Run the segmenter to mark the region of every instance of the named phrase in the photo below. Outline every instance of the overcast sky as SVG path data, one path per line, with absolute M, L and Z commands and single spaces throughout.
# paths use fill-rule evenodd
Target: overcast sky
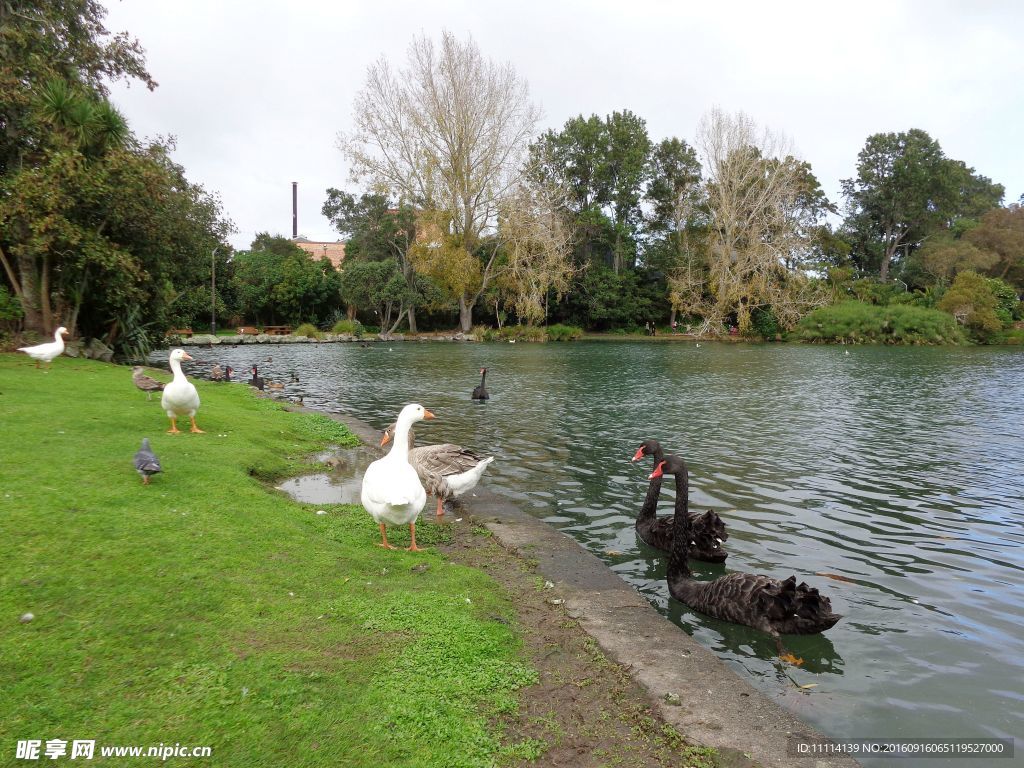
M 328 186 L 358 191 L 335 144 L 337 131 L 350 129 L 352 100 L 365 81 L 367 66 L 383 55 L 401 67 L 414 34 L 437 37 L 445 27 L 463 39 L 470 34 L 486 57 L 512 63 L 545 113 L 539 130 L 561 127 L 569 117 L 629 109 L 646 120 L 652 140 L 676 135 L 692 143 L 700 116 L 712 106 L 746 112 L 760 124 L 788 135 L 833 202 L 839 200 L 839 180 L 853 175 L 858 152 L 872 133 L 922 128 L 938 139 L 947 154 L 1006 186 L 1008 203 L 1024 194 L 1024 2 L 845 2 L 654 2 L 643 0 L 546 2 L 340 2 L 236 0 L 103 0 L 108 7 L 107 28 L 137 36 L 147 53 L 148 68 L 160 85 L 153 93 L 138 85 L 114 88 L 113 98 L 138 136 L 173 135 L 177 140 L 176 158 L 191 180 L 220 195 L 227 215 L 239 229 L 230 242 L 245 249 L 259 230 L 291 236 L 291 181 L 299 182 L 299 233 L 315 241 L 339 239 L 320 212 Z

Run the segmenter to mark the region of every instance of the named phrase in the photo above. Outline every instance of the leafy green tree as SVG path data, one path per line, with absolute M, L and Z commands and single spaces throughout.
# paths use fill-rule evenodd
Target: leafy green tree
M 341 296 L 348 305 L 362 311 L 374 313 L 374 325 L 380 325 L 382 332 L 389 333 L 394 332 L 408 303 L 415 299 L 415 294 L 409 289 L 396 260 L 390 259 L 382 261 L 358 261 L 347 265 L 341 276 Z
M 559 305 L 551 310 L 552 319 L 599 331 L 617 328 L 632 328 L 643 327 L 646 322 L 664 323 L 668 316 L 664 300 L 665 292 L 665 283 L 650 279 L 646 273 L 634 270 L 626 270 L 618 274 L 606 267 L 593 266 L 586 270 L 576 287 Z
M 992 209 L 982 216 L 978 226 L 965 233 L 964 238 L 972 245 L 984 252 L 991 254 L 995 260 L 987 269 L 990 275 L 1006 280 L 1016 287 L 1018 291 L 1024 292 L 1024 206 L 1015 203 L 1008 206 Z
M 140 80 L 153 89 L 156 85 L 145 69 L 141 47 L 125 34 L 112 35 L 103 27 L 104 8 L 93 0 L 35 3 L 12 0 L 0 4 L 0 265 L 24 312 L 26 330 L 49 334 L 57 320 L 84 335 L 101 337 L 123 351 L 141 349 L 173 319 L 175 300 L 192 287 L 209 282 L 211 253 L 231 230 L 217 199 L 186 179 L 182 168 L 170 161 L 170 142 L 139 143 L 130 132 L 122 116 L 107 102 L 107 81 L 117 79 Z M 222 264 L 230 250 L 221 244 Z
M 924 273 L 924 279 L 914 280 L 918 287 L 927 287 L 933 284 L 942 286 L 946 285 L 959 273 L 965 271 L 983 272 L 994 266 L 998 261 L 998 255 L 977 247 L 968 239 L 955 237 L 951 231 L 940 231 L 928 239 L 909 259 L 905 268 L 905 277 L 908 283 L 915 277 L 918 269 Z
M 683 140 L 672 138 L 664 140 L 656 146 L 651 154 L 650 167 L 650 181 L 644 196 L 651 207 L 646 226 L 649 238 L 644 253 L 644 266 L 666 275 L 706 269 L 706 257 L 708 216 L 700 162 L 694 149 Z M 677 308 L 673 303 L 670 320 L 674 322 Z
M 250 250 L 237 253 L 234 259 L 233 289 L 238 297 L 239 307 L 243 314 L 257 323 L 274 324 L 281 322 L 297 325 L 302 322 L 324 323 L 341 304 L 340 277 L 328 259 L 316 260 L 285 237 L 259 233 L 253 242 Z
M 346 238 L 346 263 L 359 260 L 381 261 L 395 259 L 406 284 L 406 299 L 403 303 L 410 331 L 417 333 L 416 307 L 427 302 L 417 287 L 425 278 L 416 274 L 409 252 L 416 240 L 416 213 L 412 207 L 403 203 L 393 204 L 384 194 L 362 194 L 358 199 L 350 193 L 330 187 L 327 191 L 328 198 L 323 207 L 323 213 L 342 236 Z
M 877 273 L 882 281 L 888 281 L 891 267 L 902 249 L 905 257 L 928 236 L 960 217 L 976 217 L 999 204 L 1004 192 L 1003 186 L 975 173 L 963 163 L 946 157 L 939 144 L 923 130 L 914 129 L 901 133 L 881 133 L 870 136 L 858 156 L 857 176 L 841 181 L 847 207 L 846 226 L 855 245 L 853 254 L 862 270 Z
M 648 175 L 648 159 L 652 145 L 647 132 L 645 121 L 628 110 L 614 112 L 606 118 L 607 148 L 600 170 L 608 190 L 610 215 L 615 234 L 612 269 L 618 274 L 624 267 L 635 266 L 642 213 L 640 205 Z
M 596 114 L 586 119 L 581 115 L 566 122 L 561 131 L 549 130 L 530 146 L 532 172 L 545 183 L 556 185 L 566 191 L 566 207 L 574 218 L 573 226 L 578 235 L 580 261 L 584 263 L 604 263 L 617 272 L 627 266 L 635 266 L 642 216 L 641 203 L 649 173 L 648 161 L 652 146 L 644 120 L 626 109 L 601 119 Z
M 98 0 L 76 0 L 72 2 L 39 2 L 32 0 L 6 0 L 0 4 L 0 160 L 0 177 L 10 173 L 49 143 L 50 130 L 41 118 L 38 96 L 45 84 L 62 81 L 102 101 L 108 94 L 107 81 L 121 79 L 142 81 L 151 91 L 157 85 L 145 68 L 143 52 L 138 42 L 124 33 L 113 35 L 102 24 L 107 11 Z

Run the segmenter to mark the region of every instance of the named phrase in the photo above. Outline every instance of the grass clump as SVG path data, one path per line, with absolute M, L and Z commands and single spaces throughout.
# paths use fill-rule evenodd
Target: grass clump
M 583 334 L 583 329 L 575 326 L 560 324 L 555 324 L 547 327 L 546 331 L 548 340 L 556 342 L 561 341 L 571 341 L 580 339 Z
M 522 662 L 512 606 L 487 573 L 449 563 L 437 552 L 386 551 L 374 546 L 378 528 L 360 506 L 299 505 L 268 489 L 263 481 L 295 474 L 309 454 L 329 444 L 352 444 L 355 439 L 343 426 L 321 415 L 289 414 L 275 401 L 256 398 L 247 387 L 196 381 L 203 403 L 196 420 L 206 434 L 166 435 L 167 416 L 132 386 L 129 369 L 80 359 L 58 358 L 49 374 L 35 369 L 27 358 L 0 354 L 5 449 L 0 468 L 0 536 L 6 545 L 0 579 L 0 730 L 7 745 L 15 738 L 97 737 L 97 754 L 101 744 L 183 744 L 212 746 L 216 765 L 255 768 L 288 765 L 488 766 L 501 754 L 495 717 L 516 707 L 516 689 L 533 682 L 536 674 Z M 144 487 L 131 463 L 143 437 L 148 437 L 165 470 Z M 444 539 L 444 532 L 423 524 L 420 544 Z M 393 531 L 396 546 L 408 541 L 408 530 Z M 18 617 L 30 611 L 36 618 L 19 624 Z
M 322 338 L 322 334 L 312 323 L 303 323 L 291 333 L 292 335 L 305 337 L 313 339 L 318 339 Z
M 817 309 L 802 319 L 795 332 L 798 339 L 816 342 L 915 344 L 964 344 L 964 336 L 953 317 L 942 311 L 907 305 L 895 305 L 879 306 L 857 301 L 849 301 Z
M 344 334 L 349 334 L 360 338 L 364 332 L 364 328 L 358 320 L 343 319 L 336 322 L 332 328 L 332 333 L 337 335 Z

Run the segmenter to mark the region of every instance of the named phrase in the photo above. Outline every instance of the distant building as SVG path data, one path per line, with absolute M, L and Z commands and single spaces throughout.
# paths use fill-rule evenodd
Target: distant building
M 326 242 L 312 241 L 300 236 L 292 239 L 294 244 L 311 255 L 315 259 L 329 259 L 332 264 L 336 269 L 340 269 L 345 257 L 345 241 Z

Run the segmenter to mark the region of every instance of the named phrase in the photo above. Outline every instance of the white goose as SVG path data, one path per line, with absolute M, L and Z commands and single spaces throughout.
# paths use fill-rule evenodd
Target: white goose
M 180 434 L 176 422 L 179 416 L 188 416 L 191 424 L 191 433 L 204 433 L 196 426 L 195 415 L 201 405 L 198 393 L 195 387 L 187 378 L 181 368 L 181 361 L 194 359 L 182 349 L 174 349 L 170 354 L 169 359 L 170 367 L 173 373 L 173 380 L 165 386 L 162 395 L 161 406 L 166 412 L 171 422 L 170 434 Z
M 391 550 L 395 548 L 387 542 L 386 525 L 409 525 L 411 537 L 410 551 L 418 551 L 415 538 L 415 520 L 426 504 L 426 493 L 415 470 L 409 462 L 408 432 L 414 422 L 435 418 L 433 414 L 418 404 L 409 404 L 402 409 L 396 422 L 395 437 L 392 449 L 386 456 L 371 463 L 364 474 L 361 491 L 361 503 L 379 525 L 382 539 L 378 545 Z
M 38 368 L 41 361 L 47 363 L 47 368 L 51 364 L 52 360 L 59 356 L 64 352 L 65 346 L 63 336 L 68 334 L 67 328 L 60 326 L 54 333 L 54 341 L 33 346 L 20 348 L 17 349 L 27 354 L 36 361 L 35 367 Z

